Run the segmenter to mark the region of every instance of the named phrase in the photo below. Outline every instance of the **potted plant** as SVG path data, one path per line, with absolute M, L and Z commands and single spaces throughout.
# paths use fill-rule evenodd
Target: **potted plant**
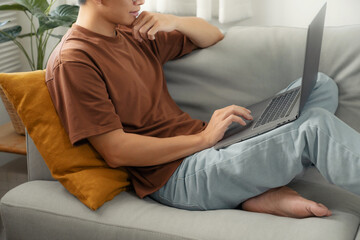
M 48 41 L 51 37 L 58 38 L 59 42 L 62 36 L 53 34 L 54 29 L 61 26 L 66 27 L 70 27 L 76 20 L 78 14 L 79 6 L 63 4 L 58 6 L 53 10 L 51 10 L 56 0 L 50 0 L 50 3 L 45 0 L 15 0 L 13 4 L 0 5 L 0 11 L 7 11 L 11 10 L 24 12 L 29 21 L 30 27 L 30 32 L 26 33 L 22 33 L 22 27 L 18 25 L 16 26 L 6 27 L 11 21 L 0 22 L 0 43 L 9 41 L 13 41 L 25 56 L 30 66 L 31 70 L 40 70 L 45 68 L 45 59 Z M 16 132 L 20 134 L 24 134 L 25 130 L 23 125 L 16 112 L 8 101 L 0 88 L 0 94 L 3 100 L 5 106 L 8 112 Z M 19 40 L 22 38 L 30 38 L 30 49 L 27 51 Z
M 17 3 L 4 5 L 0 5 L 0 11 L 5 11 L 12 10 L 24 12 L 29 21 L 31 32 L 20 34 L 23 28 L 18 25 L 0 30 L 0 43 L 8 41 L 12 41 L 16 44 L 26 57 L 30 66 L 31 70 L 37 70 L 44 69 L 44 63 L 47 44 L 50 37 L 53 37 L 61 39 L 62 36 L 52 34 L 54 29 L 61 26 L 66 27 L 70 27 L 76 20 L 78 13 L 79 7 L 74 5 L 69 5 L 65 4 L 57 6 L 54 10 L 50 11 L 56 0 L 51 0 L 50 4 L 46 0 L 13 0 Z M 31 42 L 29 51 L 28 52 L 18 40 L 20 38 L 25 38 L 29 37 Z M 0 27 L 5 26 L 11 21 L 6 21 L 4 22 L 0 22 Z M 37 19 L 38 25 L 35 21 L 35 17 Z M 35 60 L 35 54 L 37 55 Z

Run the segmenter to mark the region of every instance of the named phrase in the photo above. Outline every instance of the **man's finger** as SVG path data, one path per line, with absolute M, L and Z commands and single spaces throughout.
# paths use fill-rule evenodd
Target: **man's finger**
M 154 25 L 155 24 L 151 21 L 149 21 L 145 23 L 139 30 L 139 32 L 142 38 L 144 39 L 148 39 L 148 33 L 149 29 L 151 29 Z
M 226 127 L 228 127 L 232 122 L 236 122 L 242 125 L 243 126 L 247 125 L 246 124 L 246 122 L 240 117 L 236 115 L 232 115 L 228 116 L 225 120 Z
M 233 114 L 239 116 L 241 116 L 248 120 L 253 120 L 253 118 L 250 113 L 246 110 L 247 109 L 236 105 L 233 105 L 226 107 L 224 112 L 223 119 L 224 119 Z
M 141 18 L 140 19 L 140 15 L 138 19 L 136 19 L 137 22 L 133 24 L 133 37 L 138 40 L 140 41 L 142 40 L 141 35 L 139 31 L 148 21 L 151 17 L 151 16 L 146 14 L 146 15 L 141 16 Z
M 158 23 L 157 23 L 153 25 L 151 29 L 147 32 L 147 36 L 149 40 L 155 40 L 155 36 L 158 31 L 159 31 L 159 27 L 160 27 Z

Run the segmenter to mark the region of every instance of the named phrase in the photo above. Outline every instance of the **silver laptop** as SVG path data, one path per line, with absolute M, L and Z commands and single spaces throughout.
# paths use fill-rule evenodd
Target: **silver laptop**
M 303 74 L 301 86 L 290 90 L 263 101 L 247 107 L 251 112 L 253 119 L 252 121 L 244 121 L 248 123 L 245 127 L 237 123 L 232 123 L 227 130 L 222 140 L 217 143 L 214 147 L 216 149 L 220 149 L 230 145 L 250 138 L 256 136 L 297 119 L 299 116 L 310 94 L 316 83 L 317 79 L 320 57 L 326 9 L 326 3 L 325 3 L 312 21 L 308 28 Z

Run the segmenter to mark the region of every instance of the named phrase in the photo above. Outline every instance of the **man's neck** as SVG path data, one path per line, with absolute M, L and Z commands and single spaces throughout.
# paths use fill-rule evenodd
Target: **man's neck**
M 108 22 L 100 16 L 98 15 L 93 11 L 87 8 L 83 8 L 81 7 L 79 11 L 78 17 L 76 23 L 76 24 L 93 32 L 110 37 L 114 37 L 115 35 L 115 28 L 116 26 Z

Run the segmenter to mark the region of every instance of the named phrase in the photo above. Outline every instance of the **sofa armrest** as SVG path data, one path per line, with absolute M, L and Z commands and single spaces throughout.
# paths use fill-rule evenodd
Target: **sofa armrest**
M 52 176 L 49 169 L 46 164 L 41 155 L 37 149 L 33 141 L 26 131 L 26 137 L 27 159 L 28 179 L 29 181 L 38 180 L 55 180 Z

